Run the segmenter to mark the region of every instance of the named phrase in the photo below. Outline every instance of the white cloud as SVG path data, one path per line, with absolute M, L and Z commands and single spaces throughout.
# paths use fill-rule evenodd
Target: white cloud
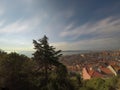
M 4 25 L 5 21 L 6 20 L 2 20 L 1 22 L 0 20 L 0 27 Z
M 25 19 L 20 19 L 14 22 L 12 22 L 7 25 L 3 24 L 5 23 L 5 21 L 1 21 L 0 24 L 0 33 L 16 33 L 29 31 L 36 27 L 40 22 L 39 18 L 38 20 L 39 17 L 37 16 L 35 17 L 30 19 L 24 20 Z
M 57 42 L 49 44 L 51 45 L 57 48 L 57 49 L 61 49 L 64 50 L 69 46 L 67 42 Z
M 3 33 L 8 33 L 13 32 L 14 33 L 24 31 L 29 28 L 28 24 L 22 24 L 22 22 L 21 21 L 18 21 L 14 22 L 10 24 L 5 26 L 6 27 L 0 28 L 0 32 Z
M 71 37 L 71 40 L 76 40 L 79 36 L 84 35 L 88 35 L 88 36 L 92 34 L 97 34 L 91 38 L 87 38 L 82 40 L 82 39 L 79 38 L 79 40 L 74 42 L 67 42 L 57 43 L 54 45 L 60 49 L 62 48 L 64 50 L 70 50 L 68 49 L 75 50 L 86 50 L 103 49 L 110 49 L 119 48 L 120 42 L 119 43 L 120 39 L 119 40 L 120 36 L 120 19 L 114 19 L 113 17 L 109 17 L 109 18 L 104 19 L 94 23 L 92 22 L 91 24 L 90 22 L 80 26 L 76 27 L 72 23 L 65 27 L 64 26 L 64 31 L 60 33 L 60 36 L 63 37 L 69 37 L 67 36 Z
M 94 33 L 95 34 L 104 35 L 102 34 L 106 35 L 110 35 L 115 32 L 120 32 L 120 19 L 115 19 L 115 21 L 113 17 L 109 17 L 109 18 L 104 19 L 94 23 L 89 22 L 85 24 L 78 27 L 76 27 L 72 29 L 70 29 L 70 31 L 65 28 L 63 32 L 60 33 L 60 36 L 63 37 L 72 36 L 74 39 L 80 36 L 81 35 L 86 35 Z
M 52 43 L 50 44 L 54 46 L 58 49 L 65 50 L 94 50 L 99 49 L 97 50 L 102 49 L 112 49 L 119 48 L 120 41 L 119 43 L 118 40 L 119 39 L 113 38 L 107 38 L 103 39 L 98 39 L 84 40 L 79 41 L 75 42 L 58 42 Z

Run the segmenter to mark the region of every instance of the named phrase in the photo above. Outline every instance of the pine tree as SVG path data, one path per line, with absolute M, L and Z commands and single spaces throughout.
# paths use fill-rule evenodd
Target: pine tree
M 44 77 L 46 81 L 47 82 L 49 75 L 48 74 L 51 70 L 53 66 L 57 66 L 61 64 L 58 60 L 59 58 L 62 54 L 60 54 L 61 50 L 55 51 L 55 48 L 54 47 L 49 45 L 48 40 L 48 39 L 45 35 L 43 38 L 38 40 L 38 42 L 35 40 L 33 40 L 33 43 L 35 48 L 34 49 L 36 50 L 34 54 L 33 53 L 34 57 L 34 61 L 35 59 L 36 61 L 37 62 L 39 67 L 38 70 L 39 71 L 40 71 L 44 72 L 44 76 L 46 77 Z

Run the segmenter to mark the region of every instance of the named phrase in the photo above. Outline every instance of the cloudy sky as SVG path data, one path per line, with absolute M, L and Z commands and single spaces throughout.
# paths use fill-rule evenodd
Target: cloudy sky
M 68 50 L 86 50 L 107 49 L 119 49 L 120 47 L 120 0 L 0 0 L 0 48 L 6 51 L 29 51 L 33 50 L 33 46 L 32 41 L 34 39 L 38 39 L 46 35 L 49 37 L 49 41 L 51 45 L 54 45 L 57 49 Z

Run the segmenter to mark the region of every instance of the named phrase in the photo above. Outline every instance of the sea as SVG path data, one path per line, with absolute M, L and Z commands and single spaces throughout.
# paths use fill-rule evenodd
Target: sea
M 77 54 L 88 53 L 92 51 L 86 50 L 69 50 L 67 51 L 62 51 L 61 54 L 66 55 L 72 55 Z M 35 52 L 33 51 L 21 51 L 17 53 L 22 54 L 23 54 L 29 57 L 33 57 L 33 55 L 31 55 Z

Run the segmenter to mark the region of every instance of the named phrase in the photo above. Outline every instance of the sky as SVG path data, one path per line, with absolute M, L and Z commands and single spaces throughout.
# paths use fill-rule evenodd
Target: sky
M 14 51 L 32 51 L 34 47 L 33 44 L 33 39 L 37 40 L 41 38 L 45 35 L 49 38 L 49 43 L 58 49 L 65 50 L 97 50 L 116 49 L 120 49 L 120 0 L 0 0 L 0 47 L 1 49 L 9 52 Z

